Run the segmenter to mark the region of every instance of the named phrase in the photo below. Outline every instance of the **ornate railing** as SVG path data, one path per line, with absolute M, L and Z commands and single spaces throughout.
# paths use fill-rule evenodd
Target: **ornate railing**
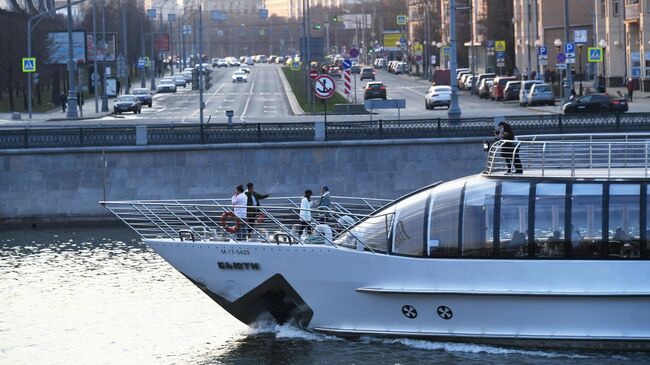
M 347 122 L 281 123 L 208 124 L 202 126 L 198 124 L 146 125 L 136 126 L 95 126 L 46 128 L 36 127 L 0 129 L 0 149 L 113 146 L 203 144 L 326 141 L 401 139 L 461 137 L 491 137 L 497 123 L 502 120 L 507 120 L 518 134 L 590 133 L 595 132 L 634 132 L 650 130 L 650 113 L 627 113 L 619 114 L 517 116 L 501 118 L 475 118 L 455 120 L 444 119 L 390 120 L 380 120 Z

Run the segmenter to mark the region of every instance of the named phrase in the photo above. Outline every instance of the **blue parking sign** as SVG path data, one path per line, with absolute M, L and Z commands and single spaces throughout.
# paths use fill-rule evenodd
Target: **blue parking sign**
M 495 41 L 493 40 L 488 40 L 487 43 L 487 48 L 490 49 L 494 49 L 495 47 Z
M 565 45 L 565 53 L 570 54 L 576 53 L 575 52 L 575 44 L 571 42 L 567 42 Z
M 541 56 L 546 56 L 548 51 L 547 47 L 545 46 L 540 46 L 538 50 L 538 55 Z
M 496 59 L 499 60 L 505 60 L 505 52 L 503 51 L 497 51 L 496 54 Z

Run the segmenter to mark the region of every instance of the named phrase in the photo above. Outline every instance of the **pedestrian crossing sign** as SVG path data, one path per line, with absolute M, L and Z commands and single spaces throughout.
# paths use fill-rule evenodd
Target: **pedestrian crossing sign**
M 294 71 L 299 71 L 300 69 L 300 62 L 292 62 L 291 65 L 291 70 Z
M 603 49 L 599 47 L 589 47 L 588 50 L 588 61 L 591 62 L 602 62 L 603 60 Z
M 36 58 L 31 57 L 33 58 L 22 58 L 22 72 L 26 73 L 30 73 L 36 72 Z

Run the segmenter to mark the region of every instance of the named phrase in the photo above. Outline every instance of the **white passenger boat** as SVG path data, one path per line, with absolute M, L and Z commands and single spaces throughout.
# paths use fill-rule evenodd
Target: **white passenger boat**
M 313 211 L 309 238 L 297 233 L 300 209 L 299 198 L 266 199 L 254 223 L 241 222 L 252 231 L 251 239 L 237 240 L 232 221 L 221 222 L 233 210 L 229 200 L 102 202 L 107 208 L 144 238 L 145 243 L 236 318 L 247 324 L 262 320 L 293 323 L 309 330 L 343 336 L 365 335 L 420 338 L 520 346 L 650 350 L 650 289 L 649 140 L 642 135 L 622 139 L 544 140 L 534 139 L 494 143 L 489 149 L 486 169 L 481 174 L 432 185 L 387 204 L 382 200 L 335 197 L 332 211 Z M 519 161 L 524 172 L 510 175 L 507 171 L 517 172 Z

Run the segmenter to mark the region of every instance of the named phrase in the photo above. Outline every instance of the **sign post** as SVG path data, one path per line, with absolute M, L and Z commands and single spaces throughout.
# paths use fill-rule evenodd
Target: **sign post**
M 314 88 L 314 95 L 323 100 L 324 108 L 324 120 L 327 124 L 327 99 L 333 96 L 336 89 L 336 85 L 332 77 L 328 75 L 321 75 L 316 78 Z

